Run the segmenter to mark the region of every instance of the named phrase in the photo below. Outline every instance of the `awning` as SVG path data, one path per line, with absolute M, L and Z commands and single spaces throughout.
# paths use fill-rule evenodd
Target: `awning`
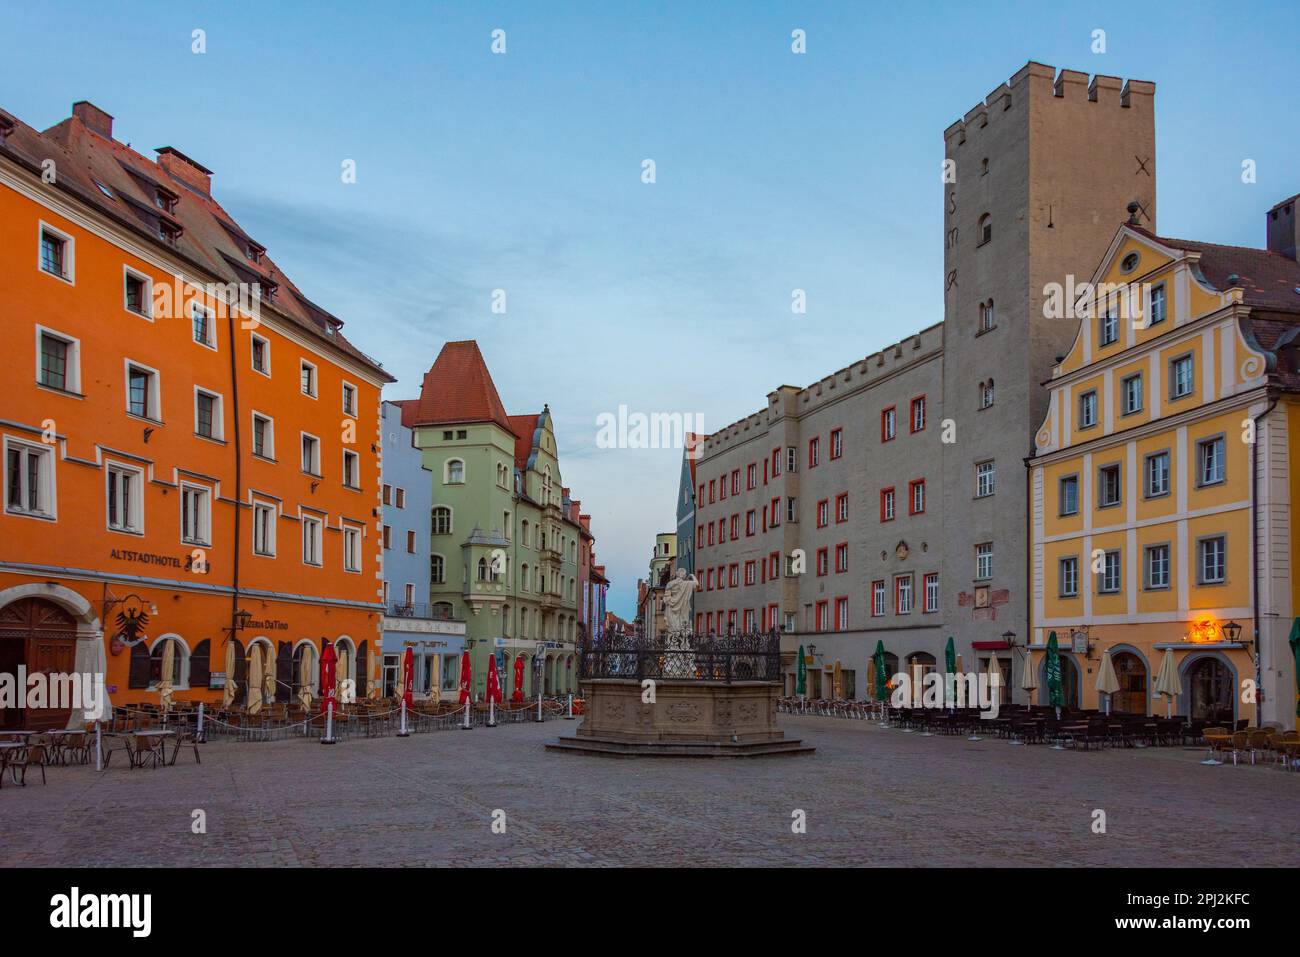
M 997 651 L 1010 650 L 1011 646 L 1008 642 L 1001 640 L 996 641 L 976 641 L 972 642 L 973 649 L 979 651 Z

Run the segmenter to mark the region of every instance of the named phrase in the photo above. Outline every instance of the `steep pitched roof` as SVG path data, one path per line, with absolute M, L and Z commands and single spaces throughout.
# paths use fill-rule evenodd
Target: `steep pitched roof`
M 526 470 L 533 449 L 536 445 L 536 439 L 538 431 L 541 427 L 541 414 L 513 415 L 508 417 L 509 423 L 508 428 L 516 435 L 515 452 L 515 465 L 521 472 Z
M 279 316 L 370 369 L 386 381 L 395 381 L 377 362 L 363 353 L 340 333 L 343 322 L 309 300 L 246 233 L 211 195 L 209 171 L 170 147 L 160 149 L 157 163 L 111 137 L 111 128 L 93 129 L 76 114 L 42 133 L 0 109 L 0 124 L 10 131 L 0 139 L 0 155 L 37 170 L 46 159 L 53 160 L 58 173 L 55 186 L 154 246 L 223 282 L 260 283 L 265 295 L 274 291 L 273 298 L 260 304 L 262 311 Z M 176 198 L 173 210 L 165 211 L 155 203 L 159 187 Z M 158 233 L 161 225 L 180 230 L 175 242 L 165 242 Z M 255 248 L 257 261 L 249 255 Z
M 1131 227 L 1164 245 L 1200 254 L 1199 264 L 1206 281 L 1221 291 L 1235 286 L 1242 287 L 1245 304 L 1252 306 L 1300 312 L 1300 264 L 1284 255 L 1264 249 L 1223 245 L 1161 237 L 1139 227 Z M 1238 277 L 1230 283 L 1229 276 Z
M 419 398 L 403 404 L 403 425 L 410 427 L 418 425 L 438 425 L 458 423 L 494 423 L 511 432 L 515 432 L 475 340 L 446 342 L 423 381 Z

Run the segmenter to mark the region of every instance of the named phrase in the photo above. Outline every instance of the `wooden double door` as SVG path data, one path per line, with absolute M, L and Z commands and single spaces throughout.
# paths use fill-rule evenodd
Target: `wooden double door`
M 39 673 L 71 674 L 75 670 L 77 637 L 75 619 L 59 606 L 39 598 L 25 598 L 0 608 L 0 673 L 12 675 L 16 694 L 22 699 L 26 693 L 26 683 L 18 684 L 19 668 L 24 665 L 27 677 Z M 19 707 L 4 708 L 5 701 L 0 701 L 0 728 L 11 729 L 41 730 L 66 727 L 71 709 L 44 708 L 30 709 L 21 706 L 25 701 L 18 700 Z

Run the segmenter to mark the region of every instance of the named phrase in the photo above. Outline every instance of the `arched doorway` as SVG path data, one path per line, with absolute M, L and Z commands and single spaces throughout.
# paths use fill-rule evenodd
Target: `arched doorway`
M 1113 654 L 1112 659 L 1119 685 L 1119 690 L 1111 696 L 1111 712 L 1144 715 L 1148 713 L 1148 676 L 1145 662 L 1135 654 L 1126 651 Z
M 38 673 L 57 673 L 70 674 L 76 670 L 77 623 L 74 617 L 58 605 L 40 598 L 23 598 L 0 608 L 0 672 L 17 676 L 19 667 L 24 665 L 29 676 Z M 72 710 L 48 708 L 42 709 L 11 708 L 0 710 L 0 728 L 38 730 L 66 727 Z M 17 693 L 24 694 L 26 688 L 19 688 Z
M 293 650 L 291 673 L 292 698 L 294 702 L 304 703 L 304 690 L 311 696 L 308 700 L 315 698 L 319 681 L 319 656 L 313 643 L 309 641 L 300 641 Z
M 1185 687 L 1187 694 L 1189 717 L 1193 720 L 1199 720 L 1231 726 L 1235 719 L 1235 703 L 1234 690 L 1236 683 L 1235 676 L 1227 663 L 1215 656 L 1205 656 L 1195 660 L 1186 669 Z

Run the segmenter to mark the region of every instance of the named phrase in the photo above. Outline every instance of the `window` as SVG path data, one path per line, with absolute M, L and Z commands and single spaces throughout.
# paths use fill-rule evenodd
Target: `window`
M 993 575 L 993 543 L 980 543 L 975 546 L 976 566 L 975 579 L 980 580 L 990 580 Z
M 127 409 L 130 414 L 140 417 L 158 421 L 161 416 L 159 399 L 158 376 L 155 370 L 128 361 L 126 366 L 127 372 Z
M 747 561 L 744 568 L 745 576 L 745 586 L 755 585 L 757 573 L 756 562 L 752 561 Z
M 757 469 L 755 463 L 750 463 L 747 467 L 747 490 L 753 490 L 756 486 Z M 701 501 L 702 503 L 703 487 L 701 486 Z
M 1098 506 L 1102 508 L 1119 505 L 1122 497 L 1121 484 L 1121 466 L 1118 462 L 1100 467 L 1098 471 Z
M 255 554 L 265 556 L 275 556 L 276 507 L 272 505 L 260 503 L 254 503 L 253 510 L 253 546 Z
M 845 597 L 839 597 L 835 599 L 835 623 L 834 627 L 838 630 L 846 630 L 848 627 L 848 599 Z
M 1203 585 L 1224 583 L 1226 579 L 1226 538 L 1221 535 L 1200 539 L 1197 544 L 1198 552 L 1198 583 Z
M 1079 396 L 1079 428 L 1083 429 L 1092 427 L 1097 424 L 1097 393 L 1093 389 Z
M 360 462 L 358 453 L 348 450 L 343 451 L 343 485 L 351 489 L 360 489 L 359 482 Z
M 321 540 L 322 522 L 319 518 L 303 516 L 302 521 L 302 561 L 306 564 L 318 566 L 322 565 L 322 545 Z
M 44 272 L 70 282 L 73 282 L 73 250 L 71 237 L 51 227 L 42 225 L 40 236 L 40 267 Z
M 1167 495 L 1170 491 L 1170 453 L 1165 451 L 1148 455 L 1145 459 L 1145 495 L 1149 498 Z
M 1099 345 L 1103 347 L 1114 343 L 1118 340 L 1119 320 L 1116 304 L 1112 302 L 1107 304 L 1104 312 L 1099 318 Z
M 142 498 L 143 474 L 141 470 L 111 463 L 106 469 L 107 519 L 108 527 L 113 530 L 138 534 L 143 533 Z
M 818 528 L 826 527 L 829 523 L 829 501 L 824 499 L 817 502 L 816 523 Z
M 872 582 L 872 598 L 871 613 L 872 617 L 880 617 L 885 615 L 886 588 L 886 584 L 884 580 L 877 580 Z
M 1144 553 L 1144 568 L 1145 588 L 1150 590 L 1161 589 L 1166 589 L 1170 587 L 1170 550 L 1168 544 L 1158 544 L 1145 547 Z
M 303 472 L 316 476 L 320 476 L 320 455 L 319 440 L 315 437 L 306 433 L 301 434 L 301 468 Z
M 977 246 L 981 246 L 991 241 L 992 232 L 991 215 L 986 213 L 981 216 L 978 222 L 977 239 Z
M 838 429 L 831 430 L 830 437 L 830 457 L 832 460 L 839 459 L 843 453 L 843 448 L 842 429 Z
M 769 512 L 769 527 L 775 528 L 779 526 L 781 521 L 781 498 L 775 498 L 771 500 Z
M 252 415 L 253 435 L 253 454 L 259 457 L 273 460 L 275 456 L 274 447 L 274 427 L 273 420 L 269 417 L 253 411 Z
M 386 550 L 391 549 L 391 526 L 386 524 L 381 526 L 381 540 L 382 548 Z
M 300 388 L 303 395 L 315 398 L 317 395 L 317 371 L 316 366 L 309 362 L 302 360 L 300 364 Z
M 255 371 L 268 376 L 270 375 L 269 340 L 251 333 L 251 357 L 252 367 Z
M 1069 475 L 1061 478 L 1059 482 L 1059 515 L 1065 516 L 1078 514 L 1079 508 L 1079 481 L 1077 475 Z
M 432 511 L 432 520 L 431 531 L 433 535 L 447 535 L 451 534 L 452 528 L 452 517 L 450 508 L 443 506 L 437 506 Z
M 729 526 L 730 538 L 734 541 L 739 537 L 738 532 L 738 514 L 734 514 L 730 517 Z
M 209 489 L 198 486 L 181 484 L 181 514 L 182 541 L 188 544 L 211 545 L 210 526 L 211 493 Z
M 1192 395 L 1194 388 L 1194 360 L 1192 355 L 1188 354 L 1171 360 L 1170 393 L 1170 399 L 1176 399 Z
M 786 521 L 797 522 L 797 498 L 793 496 L 789 496 L 786 500 Z
M 771 454 L 771 473 L 773 477 L 781 475 L 782 457 L 780 448 L 773 450 Z M 719 480 L 721 496 L 724 500 L 726 496 L 726 477 L 725 475 Z
M 1140 412 L 1143 407 L 1143 379 L 1141 373 L 1124 378 L 1122 382 L 1123 400 L 1123 414 L 1128 415 Z
M 895 515 L 895 490 L 893 487 L 881 491 L 880 514 L 880 521 L 890 521 L 894 519 Z
M 925 480 L 922 479 L 913 481 L 909 483 L 909 515 L 923 514 L 925 510 Z
M 407 530 L 406 535 L 406 549 L 409 554 L 415 554 L 417 549 L 416 534 L 414 530 Z
M 6 512 L 46 518 L 54 518 L 55 511 L 53 447 L 30 445 L 6 438 L 5 439 L 5 508 Z
M 995 398 L 995 389 L 994 380 L 991 378 L 980 383 L 980 408 L 989 408 L 994 404 Z
M 740 491 L 740 477 L 739 468 L 731 472 L 731 495 L 738 495 Z M 790 453 L 794 453 L 792 449 Z
M 815 561 L 815 572 L 818 577 L 823 577 L 829 573 L 829 557 L 827 548 L 823 547 L 817 550 Z
M 1121 556 L 1119 550 L 1110 550 L 1103 553 L 1102 567 L 1098 585 L 1098 592 L 1104 594 L 1114 594 L 1120 592 L 1121 576 Z
M 826 601 L 818 601 L 816 604 L 816 629 L 820 631 L 825 631 L 829 630 L 829 603 Z
M 430 558 L 430 582 L 433 584 L 441 584 L 445 582 L 445 559 L 440 555 L 432 555 Z
M 896 411 L 895 407 L 890 407 L 882 411 L 881 416 L 881 442 L 893 440 L 896 434 Z
M 152 296 L 151 281 L 146 277 L 129 269 L 124 267 L 124 308 L 134 314 L 148 318 L 152 318 L 150 305 Z
M 835 557 L 835 569 L 837 573 L 842 573 L 848 570 L 848 543 L 841 543 L 836 546 Z
M 220 395 L 195 387 L 195 433 L 202 437 L 219 440 L 224 439 L 223 404 Z
M 1077 597 L 1079 592 L 1079 560 L 1077 556 L 1070 556 L 1059 559 L 1059 597 Z
M 709 504 L 713 504 L 716 498 L 716 480 L 710 480 L 708 484 L 708 500 Z
M 992 330 L 995 326 L 995 313 L 994 302 L 991 298 L 985 302 L 981 302 L 979 306 L 979 326 L 978 333 L 983 333 Z
M 1225 453 L 1225 439 L 1221 436 L 1197 442 L 1197 460 L 1198 464 L 1197 479 L 1198 486 L 1203 486 L 1224 483 L 1226 474 Z
M 911 613 L 913 597 L 912 593 L 913 587 L 913 580 L 911 574 L 895 576 L 896 613 L 900 615 Z
M 1150 294 L 1150 316 L 1148 325 L 1154 325 L 1164 321 L 1167 315 L 1167 299 L 1166 288 L 1163 283 L 1152 287 Z
M 212 312 L 197 302 L 191 301 L 192 333 L 194 342 L 201 344 L 210 348 L 215 348 L 215 333 Z
M 739 565 L 734 563 L 729 566 L 728 575 L 728 581 L 729 587 L 739 587 Z
M 910 431 L 914 433 L 924 430 L 926 423 L 926 398 L 923 396 L 912 399 L 911 404 L 911 412 Z
M 78 341 L 37 325 L 38 346 L 39 350 L 38 357 L 37 380 L 41 385 L 63 391 L 80 393 L 79 361 L 80 357 L 80 346 Z
M 352 416 L 356 416 L 357 402 L 357 392 L 356 387 L 348 383 L 343 383 L 342 388 L 342 410 L 345 415 Z
M 927 573 L 924 578 L 923 612 L 928 613 L 936 613 L 939 609 L 939 573 Z
M 848 520 L 848 493 L 842 493 L 836 497 L 836 523 L 842 523 Z
M 751 509 L 746 512 L 746 536 L 753 536 L 756 532 L 756 511 Z
M 996 484 L 995 463 L 991 461 L 976 464 L 976 497 L 986 497 L 994 494 Z
M 808 460 L 810 469 L 820 464 L 820 437 L 814 437 L 809 441 L 808 450 Z
M 361 572 L 361 531 L 357 527 L 344 525 L 343 530 L 343 558 L 345 571 L 352 572 Z M 412 586 L 407 585 L 408 590 Z

